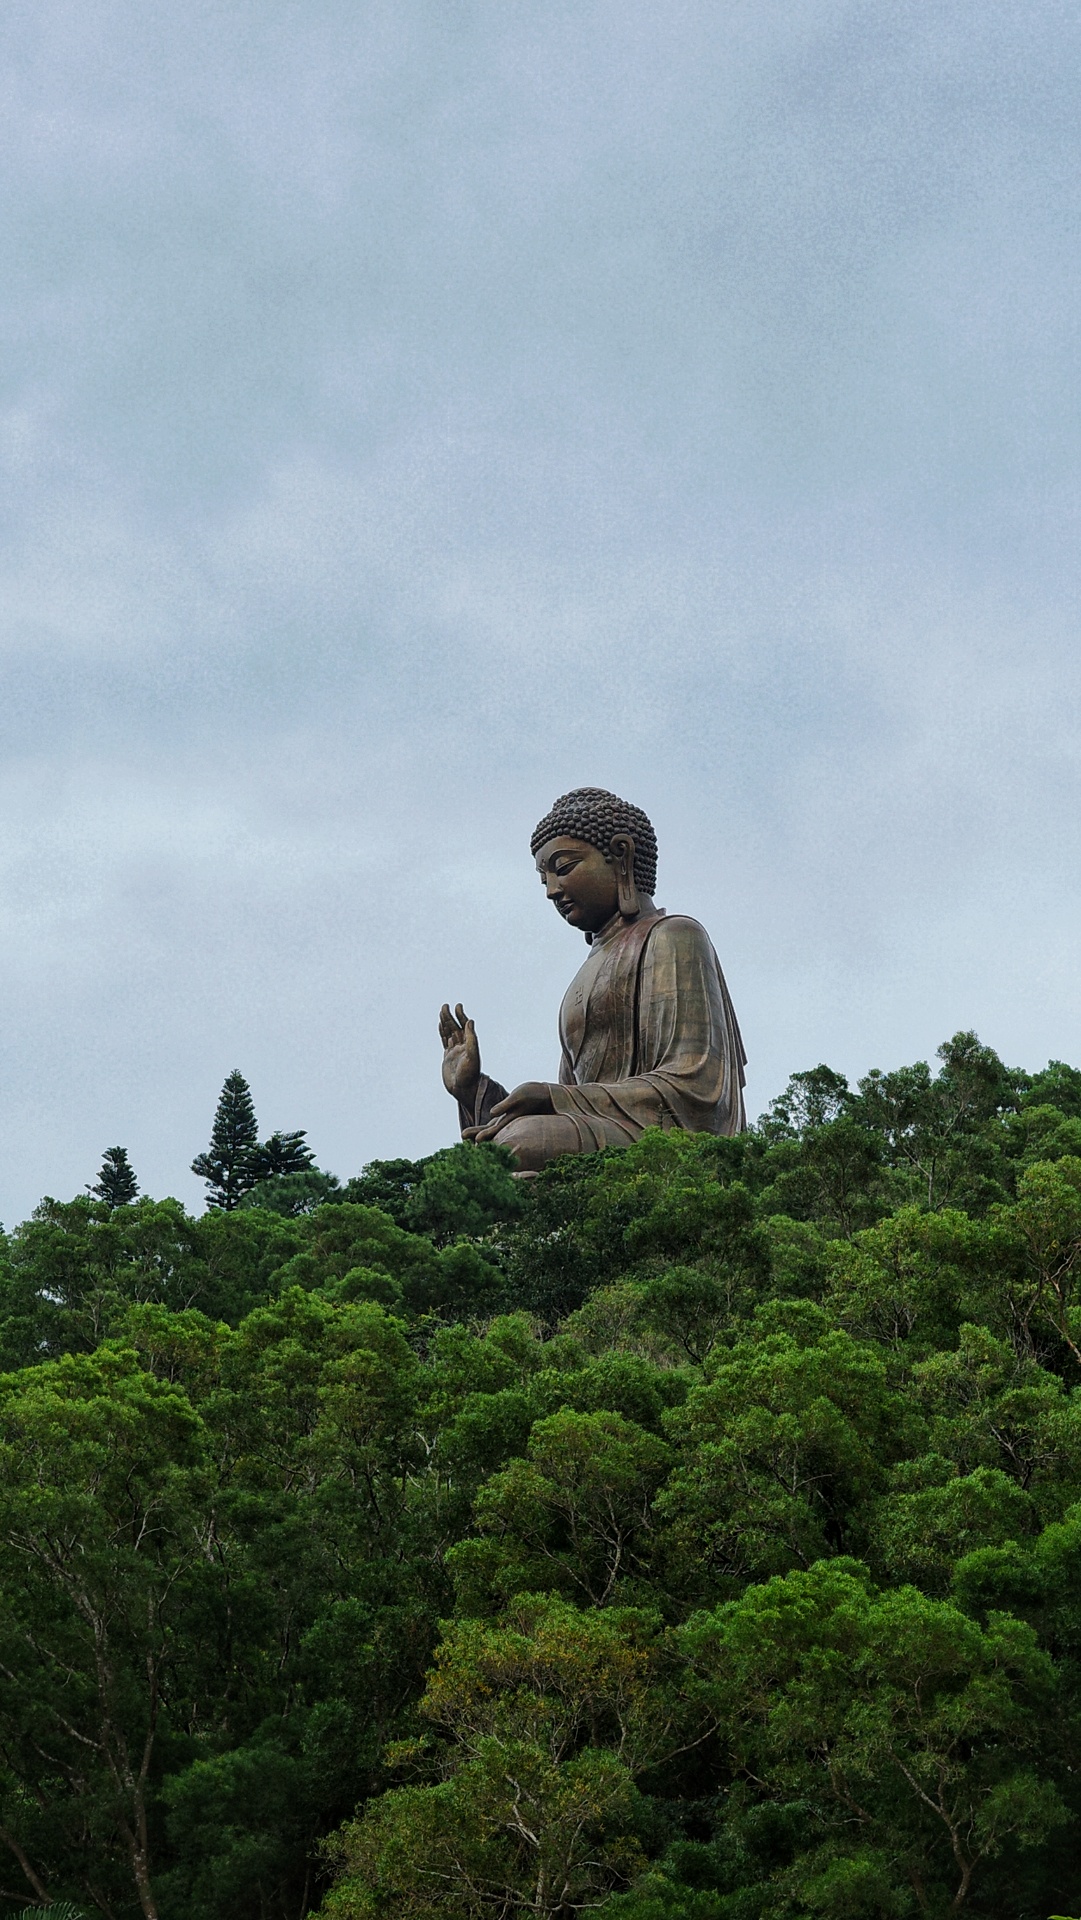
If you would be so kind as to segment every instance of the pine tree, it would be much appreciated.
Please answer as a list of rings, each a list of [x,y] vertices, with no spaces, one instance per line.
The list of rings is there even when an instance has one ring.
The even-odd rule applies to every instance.
[[[278,1130],[252,1150],[250,1161],[253,1178],[259,1180],[307,1171],[315,1165],[314,1152],[306,1145],[306,1129],[284,1133]]]
[[[209,1207],[232,1211],[258,1176],[252,1170],[253,1151],[257,1145],[258,1128],[249,1086],[239,1070],[234,1070],[225,1080],[217,1107],[209,1149],[192,1160],[191,1170],[207,1183]]]
[[[97,1183],[88,1187],[88,1191],[113,1208],[133,1202],[139,1192],[139,1186],[126,1150],[118,1145],[105,1151]]]

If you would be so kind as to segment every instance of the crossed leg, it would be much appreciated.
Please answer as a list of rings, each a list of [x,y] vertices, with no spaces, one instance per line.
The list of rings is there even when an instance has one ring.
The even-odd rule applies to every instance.
[[[513,1153],[520,1171],[528,1173],[538,1172],[551,1160],[562,1154],[579,1153],[590,1150],[583,1145],[578,1125],[568,1115],[528,1115],[510,1121],[496,1136],[496,1144],[506,1147]]]

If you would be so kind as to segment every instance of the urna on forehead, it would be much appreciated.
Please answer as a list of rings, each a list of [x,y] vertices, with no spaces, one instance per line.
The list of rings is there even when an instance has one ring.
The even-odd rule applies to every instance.
[[[574,836],[607,853],[614,835],[627,834],[633,839],[635,848],[634,871],[635,882],[644,893],[652,895],[656,883],[657,845],[653,826],[644,811],[607,790],[585,787],[568,792],[557,799],[549,812],[538,824],[531,837],[531,851],[535,855],[540,847],[559,835]]]

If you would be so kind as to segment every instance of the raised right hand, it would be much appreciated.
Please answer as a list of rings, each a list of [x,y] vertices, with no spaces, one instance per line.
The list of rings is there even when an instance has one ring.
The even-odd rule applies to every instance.
[[[444,1049],[442,1068],[443,1082],[449,1093],[468,1108],[472,1105],[481,1074],[480,1051],[473,1020],[465,1015],[462,1005],[458,1003],[453,1014],[446,1002],[441,1009],[439,1029]]]

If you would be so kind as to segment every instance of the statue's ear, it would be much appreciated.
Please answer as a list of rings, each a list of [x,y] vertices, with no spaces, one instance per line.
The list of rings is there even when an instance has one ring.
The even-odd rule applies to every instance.
[[[633,837],[624,833],[618,833],[611,838],[609,853],[617,879],[619,911],[625,919],[632,920],[641,913],[641,904],[634,877],[634,865],[635,847]]]

